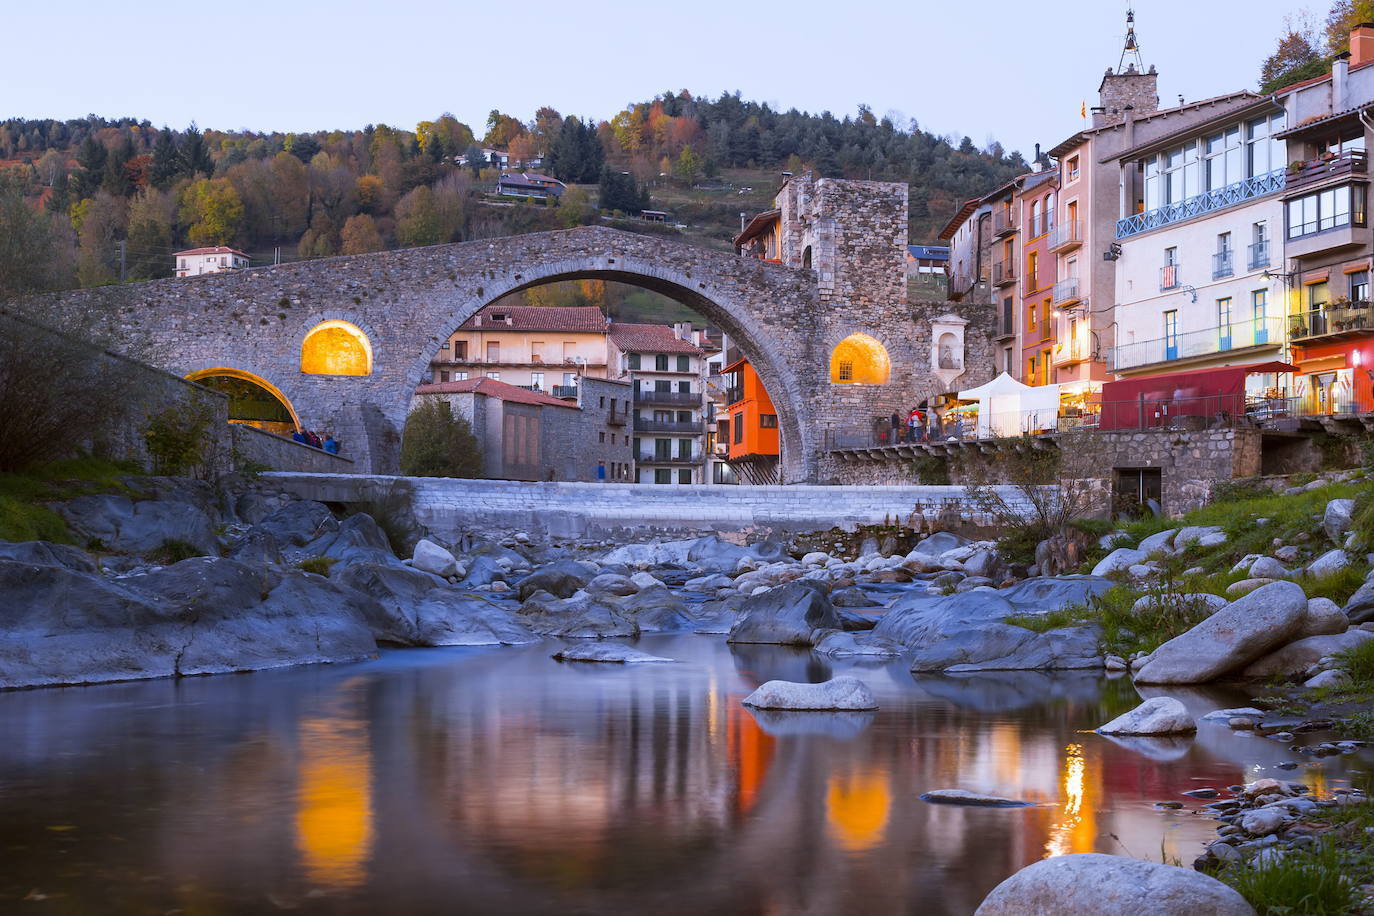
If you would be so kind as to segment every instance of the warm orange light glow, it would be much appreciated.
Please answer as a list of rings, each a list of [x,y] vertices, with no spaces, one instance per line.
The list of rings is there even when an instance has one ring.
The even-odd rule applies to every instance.
[[[190,373],[185,378],[191,381],[200,381],[207,378],[220,377],[238,379],[249,382],[261,388],[277,399],[290,415],[296,429],[303,429],[299,417],[290,401],[286,397],[278,388],[255,374],[241,370],[225,367],[214,367]]]
[[[881,843],[890,814],[891,794],[887,774],[880,772],[832,775],[828,782],[827,795],[827,818],[831,833],[839,847],[852,852],[874,848]]]
[[[890,372],[890,360],[887,352],[881,343],[867,334],[855,333],[842,340],[832,352],[830,363],[830,379],[832,383],[849,384],[884,384],[888,381]]]
[[[302,723],[300,780],[297,803],[297,842],[309,878],[318,884],[331,887],[356,887],[365,881],[365,868],[372,842],[371,764],[366,732],[359,723],[340,718],[309,719]]]
[[[1100,780],[1100,773],[1089,774],[1083,747],[1077,743],[1066,746],[1063,766],[1061,811],[1055,822],[1051,824],[1045,848],[1047,857],[1094,851],[1097,831],[1095,813],[1087,798],[1090,789],[1096,789]]]
[[[372,370],[372,353],[370,341],[360,329],[348,322],[333,320],[322,322],[309,332],[302,344],[301,371],[308,374],[343,375],[369,375]]]

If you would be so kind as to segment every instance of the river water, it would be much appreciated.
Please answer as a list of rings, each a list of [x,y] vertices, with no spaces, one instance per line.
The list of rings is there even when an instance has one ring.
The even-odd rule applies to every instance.
[[[1277,775],[1328,788],[1345,785],[1366,762],[1346,756],[1285,773],[1274,764],[1298,757],[1276,742],[1205,723],[1196,740],[1119,744],[1087,731],[1140,701],[1128,682],[1090,675],[1011,673],[914,678],[900,663],[865,667],[818,660],[808,652],[765,646],[727,646],[721,636],[646,636],[637,647],[678,663],[627,667],[554,662],[555,642],[523,648],[390,650],[374,661],[242,675],[0,694],[0,912],[252,913],[276,911],[370,913],[971,913],[988,890],[1017,869],[1047,855],[1093,851],[1191,861],[1215,827],[1182,792]],[[842,672],[864,678],[882,705],[875,714],[754,715],[739,700],[766,679],[821,680]],[[941,787],[977,790],[1034,802],[1019,809],[975,809],[923,803],[920,793]],[[1196,712],[1245,701],[1246,694],[1181,694]],[[1181,812],[1155,808],[1159,801],[1186,801]]]

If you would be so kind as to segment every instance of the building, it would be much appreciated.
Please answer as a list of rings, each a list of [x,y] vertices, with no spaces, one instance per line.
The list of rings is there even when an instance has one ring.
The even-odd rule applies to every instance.
[[[1010,185],[1011,202],[1007,222],[1014,229],[997,243],[1005,246],[1004,259],[994,266],[994,288],[999,290],[1004,322],[1006,293],[1013,289],[1017,294],[1016,320],[1020,330],[1020,377],[1026,385],[1040,386],[1054,384],[1053,356],[1056,345],[1053,297],[1056,280],[1055,264],[1049,246],[1050,231],[1053,225],[1058,177],[1056,169],[1019,176]],[[998,203],[994,205],[994,229],[999,225]],[[1021,250],[1019,258],[1014,250],[1019,240]],[[998,267],[1004,268],[1000,284]]]
[[[627,420],[631,407],[629,384],[612,380],[584,379],[575,400],[564,400],[488,378],[469,379],[421,385],[416,390],[417,399],[442,399],[469,422],[482,454],[485,476],[492,479],[566,481],[630,480],[632,470],[631,437]]]
[[[639,483],[688,484],[704,483],[706,351],[700,346],[700,332],[693,333],[690,324],[680,323],[673,327],[615,322],[610,325],[608,336],[608,358],[615,376],[630,381],[633,400],[633,440],[634,480]]]
[[[245,253],[229,247],[217,246],[178,251],[174,254],[175,266],[175,276],[179,278],[231,270],[246,269],[249,265],[249,257]]]
[[[740,234],[732,242],[738,255],[780,264],[782,256],[781,221],[781,209],[772,209],[758,214],[742,227]]]
[[[780,484],[779,463],[780,453],[777,410],[754,369],[736,348],[730,347],[726,351],[723,373],[728,383],[725,410],[718,427],[729,463],[740,483],[752,485]]]
[[[566,188],[563,182],[551,177],[537,173],[527,172],[516,174],[502,173],[498,179],[496,189],[498,195],[519,197],[533,200],[560,199]]]
[[[598,307],[544,307],[488,305],[464,322],[441,346],[430,367],[433,384],[484,377],[553,394],[558,397],[575,398],[579,377],[607,377],[607,334],[609,323]]]
[[[1374,100],[1374,24],[1360,24],[1351,34],[1349,55],[1335,60],[1331,74],[1283,89],[1289,128],[1276,135],[1286,145],[1282,251],[1284,262],[1274,264],[1275,294],[1285,293],[1287,302],[1284,326],[1290,347],[1290,362],[1298,366],[1290,393],[1299,412],[1308,415],[1347,415],[1374,412],[1374,312],[1370,305],[1371,228],[1368,216],[1368,147],[1374,136],[1366,109]]]
[[[948,275],[947,296],[952,301],[980,305],[991,304],[993,300],[990,282],[993,262],[993,208],[981,198],[974,198],[965,202],[940,231],[938,238],[949,243],[949,255],[946,266]]]

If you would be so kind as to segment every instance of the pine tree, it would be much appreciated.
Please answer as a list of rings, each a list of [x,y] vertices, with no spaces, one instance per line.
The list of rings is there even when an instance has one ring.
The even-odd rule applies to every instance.
[[[103,181],[108,154],[105,146],[93,135],[88,135],[78,150],[77,155],[78,168],[72,175],[72,191],[76,200],[84,199],[93,195]]]
[[[169,128],[164,127],[158,134],[154,147],[150,176],[150,180],[153,186],[159,189],[166,189],[178,175],[181,168],[180,159],[174,134]]]
[[[201,175],[210,176],[214,169],[209,150],[199,129],[194,122],[186,130],[179,149],[180,173],[193,178]]]

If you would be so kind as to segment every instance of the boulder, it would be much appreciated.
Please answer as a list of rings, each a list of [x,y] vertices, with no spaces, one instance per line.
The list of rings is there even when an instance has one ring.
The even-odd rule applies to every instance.
[[[464,588],[471,589],[487,586],[499,581],[504,581],[506,574],[505,570],[499,565],[496,559],[490,556],[473,556],[470,552],[467,557],[469,561],[466,573],[459,585]]]
[[[0,560],[0,625],[7,635],[0,643],[0,688],[87,683],[179,675],[219,673],[361,658],[373,654],[376,647],[365,621],[367,598],[322,578],[297,572],[247,566],[232,559],[194,558],[147,574],[116,581],[63,567]]]
[[[1351,529],[1355,500],[1347,498],[1330,499],[1325,508],[1321,524],[1324,532],[1333,543],[1339,545],[1343,543],[1345,533]]]
[[[641,589],[631,596],[617,597],[603,596],[602,601],[616,607],[621,615],[633,620],[641,632],[660,632],[692,629],[698,622],[692,613],[693,607],[684,602],[678,593],[659,583],[652,587]]]
[[[279,566],[285,563],[282,551],[276,538],[270,533],[254,528],[236,542],[228,552],[228,556],[243,563],[248,564]]]
[[[459,567],[456,559],[452,553],[441,545],[422,537],[416,544],[413,552],[411,564],[414,568],[443,578],[453,577],[459,575]]]
[[[940,531],[932,534],[918,543],[908,555],[909,558],[914,555],[935,558],[950,550],[972,544],[970,540],[949,532]]]
[[[580,592],[570,598],[560,599],[546,592],[536,592],[524,601],[518,612],[517,618],[519,622],[540,635],[579,638],[638,637],[640,627],[634,619],[625,615],[621,609],[605,600]]]
[[[1307,599],[1301,588],[1291,582],[1274,582],[1254,590],[1158,648],[1136,674],[1135,679],[1142,684],[1180,684],[1203,683],[1236,671],[1288,641],[1301,627],[1306,617]]]
[[[1220,543],[1225,543],[1226,538],[1220,526],[1187,526],[1178,530],[1173,540],[1172,546],[1175,552],[1185,549],[1194,544],[1202,546],[1213,546]],[[1222,536],[1220,541],[1214,540],[1217,535]],[[1203,544],[1204,540],[1208,539],[1209,543]]]
[[[1303,624],[1297,635],[1299,639],[1311,636],[1333,635],[1343,633],[1349,628],[1350,622],[1338,604],[1328,598],[1319,597],[1308,600],[1306,613]]]
[[[970,577],[985,577],[992,580],[1002,580],[1006,569],[1006,564],[1003,558],[996,550],[988,549],[981,549],[973,552],[971,556],[963,561],[963,569]]]
[[[1374,620],[1374,576],[1371,576],[1351,597],[1342,610],[1351,624],[1360,624]]]
[[[369,514],[357,513],[343,520],[334,531],[311,542],[299,551],[287,551],[288,557],[297,553],[330,557],[344,564],[358,562],[400,565],[384,532]]]
[[[432,574],[396,563],[356,562],[336,565],[331,571],[331,579],[372,598],[376,606],[367,613],[368,624],[378,642],[402,646],[517,645],[535,641],[535,635],[516,620],[510,612],[486,599],[448,587],[443,580]]]
[[[1227,605],[1228,601],[1224,597],[1205,593],[1166,593],[1144,595],[1133,603],[1130,613],[1137,614],[1153,609],[1204,607],[1213,612]]]
[[[809,565],[824,566],[830,558],[829,554],[817,551],[813,551],[804,555],[801,559],[802,565]]]
[[[10,560],[23,564],[59,567],[77,572],[93,574],[98,572],[97,564],[88,554],[74,547],[43,541],[21,542],[10,542],[0,541],[0,559]]]
[[[861,589],[856,587],[848,587],[834,590],[830,596],[831,603],[837,607],[873,607],[880,604]]]
[[[1316,665],[1322,658],[1355,648],[1374,638],[1374,634],[1357,628],[1335,635],[1311,636],[1292,642],[1252,663],[1244,669],[1241,676],[1254,678],[1301,675]]]
[[[564,559],[556,561],[539,569],[515,583],[517,594],[522,601],[539,591],[543,591],[560,598],[569,598],[589,583],[598,573],[598,568],[584,562]]]
[[[624,664],[671,663],[673,659],[651,655],[619,643],[593,643],[563,648],[551,656],[554,660],[568,662],[614,663]]]
[[[901,656],[902,648],[880,638],[875,638],[868,634],[859,635],[853,632],[832,630],[824,632],[816,642],[814,650],[817,654],[834,658],[858,658],[887,659]]]
[[[838,677],[822,683],[800,683],[778,680],[767,681],[742,701],[744,705],[761,709],[792,710],[869,710],[879,708],[871,691],[863,682],[851,677]]]
[[[1167,529],[1145,537],[1139,543],[1136,549],[1148,557],[1167,555],[1173,552],[1172,544],[1178,532],[1176,529]]]
[[[1260,578],[1273,580],[1288,579],[1292,573],[1276,559],[1266,556],[1261,556],[1252,563],[1248,571],[1248,577],[1253,578]]]
[[[972,792],[960,789],[938,789],[922,793],[918,798],[929,803],[959,805],[977,807],[1030,807],[1031,803],[1015,799]]]
[[[1149,736],[1183,734],[1196,732],[1196,724],[1183,703],[1172,697],[1162,696],[1149,699],[1137,707],[1097,729],[1100,734],[1130,736]]]
[[[1307,574],[1316,577],[1323,577],[1337,572],[1350,565],[1350,560],[1345,550],[1339,548],[1335,548],[1324,553],[1312,561],[1307,568]]]
[[[1131,566],[1143,563],[1147,558],[1147,554],[1140,550],[1122,547],[1115,549],[1100,561],[1096,565],[1092,571],[1092,576],[1104,576],[1114,573],[1120,573],[1128,570]]]
[[[1088,913],[1101,916],[1255,916],[1255,911],[1235,889],[1196,870],[1113,855],[1085,853],[1045,858],[1022,869],[996,886],[979,907],[974,916],[1068,916]]]
[[[754,643],[812,645],[812,633],[817,629],[842,629],[842,623],[823,587],[811,580],[797,580],[746,600],[742,605],[740,617],[730,631],[728,641],[732,643]]]
[[[254,526],[255,530],[271,534],[283,547],[303,546],[323,535],[337,530],[338,523],[330,509],[322,503],[306,500],[291,502],[264,518]]]
[[[615,596],[626,596],[636,594],[640,589],[629,577],[613,573],[607,573],[603,572],[592,578],[586,585],[586,590],[591,594],[601,594]]]
[[[78,497],[55,506],[73,532],[83,541],[100,543],[105,549],[120,553],[143,554],[151,553],[170,541],[188,545],[203,555],[219,555],[219,546],[214,520],[198,503],[173,499],[151,499],[135,501],[124,495],[101,494]]]
[[[638,589],[643,590],[665,585],[662,581],[649,573],[641,571],[635,573],[629,577],[632,583]]]
[[[1310,689],[1336,687],[1346,684],[1350,679],[1349,675],[1338,669],[1329,669],[1318,673],[1303,683],[1304,688]]]

